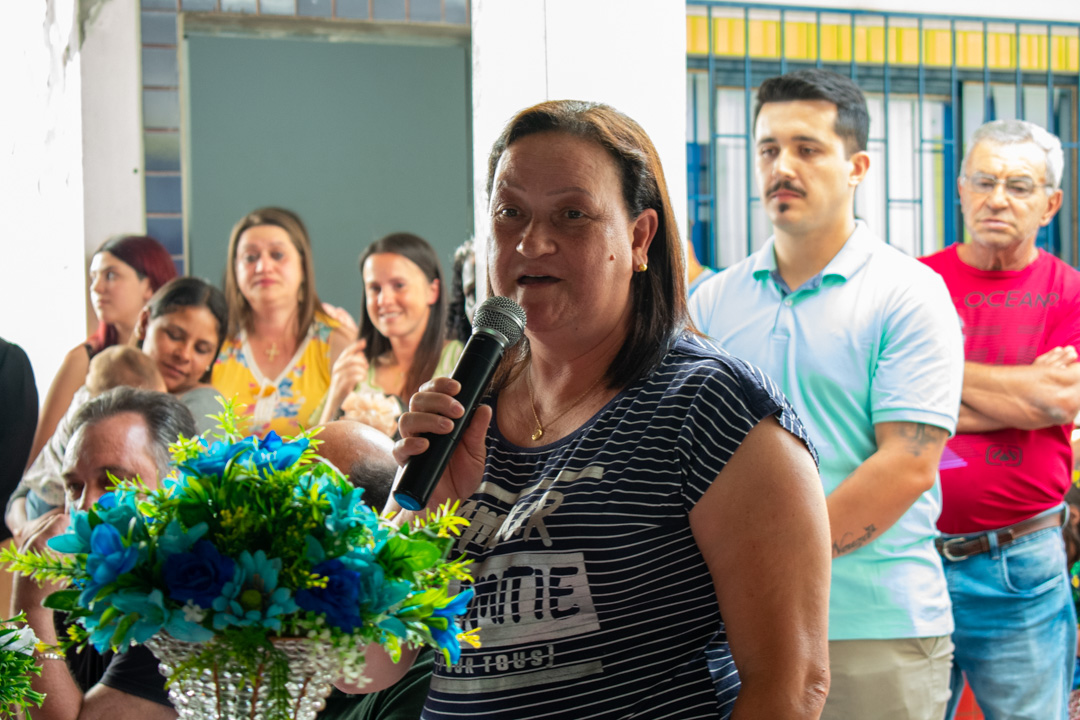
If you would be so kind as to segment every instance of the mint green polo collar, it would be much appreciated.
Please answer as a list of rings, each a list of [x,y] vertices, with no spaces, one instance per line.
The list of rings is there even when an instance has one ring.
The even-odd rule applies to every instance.
[[[872,243],[881,241],[875,238],[862,220],[856,220],[856,228],[843,246],[822,271],[807,283],[820,284],[820,279],[832,277],[836,277],[844,281],[848,280],[864,266],[871,256]],[[752,275],[757,281],[778,273],[775,255],[775,236],[771,236],[760,250],[753,255],[751,261]]]

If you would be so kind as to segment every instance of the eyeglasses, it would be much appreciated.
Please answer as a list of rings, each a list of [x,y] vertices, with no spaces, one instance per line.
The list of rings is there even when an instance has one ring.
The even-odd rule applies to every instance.
[[[973,192],[982,195],[992,194],[999,184],[1004,184],[1006,193],[1013,198],[1025,199],[1031,196],[1038,187],[1052,188],[1047,184],[1041,185],[1028,176],[1019,176],[1000,178],[984,173],[974,173],[963,178]]]

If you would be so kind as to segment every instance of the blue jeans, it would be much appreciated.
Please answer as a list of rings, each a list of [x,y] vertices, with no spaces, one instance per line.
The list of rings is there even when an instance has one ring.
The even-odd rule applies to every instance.
[[[996,535],[990,535],[991,550],[958,561],[942,560],[953,605],[955,654],[951,682],[951,696],[946,718],[953,719],[966,678],[987,720],[1068,720],[1067,704],[1072,681],[1077,645],[1076,615],[1066,563],[1061,529],[1048,528],[1023,537],[1002,549],[997,546]]]

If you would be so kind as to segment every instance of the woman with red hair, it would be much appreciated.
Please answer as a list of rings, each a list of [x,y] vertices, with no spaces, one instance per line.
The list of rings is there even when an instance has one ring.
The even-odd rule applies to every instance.
[[[177,276],[176,268],[167,250],[153,238],[145,236],[123,235],[110,238],[98,248],[91,261],[89,276],[91,301],[99,321],[99,327],[90,337],[67,354],[48,391],[35,434],[28,465],[35,459],[43,446],[52,435],[59,421],[67,410],[78,388],[84,384],[91,358],[105,348],[129,342],[143,306],[158,288]]]

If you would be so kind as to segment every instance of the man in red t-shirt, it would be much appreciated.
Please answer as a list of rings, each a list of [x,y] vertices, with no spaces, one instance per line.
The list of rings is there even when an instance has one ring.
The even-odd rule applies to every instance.
[[[1062,204],[1061,180],[1064,160],[1059,139],[1030,122],[1006,120],[985,124],[973,135],[958,184],[964,219],[972,242],[951,246],[922,260],[942,275],[964,326],[966,362],[957,434],[949,441],[940,466],[943,508],[937,527],[955,619],[951,719],[962,688],[962,671],[987,716],[1049,720],[1065,720],[1076,652],[1076,621],[1062,543],[1063,497],[1071,479],[1070,434],[1080,399],[1080,273],[1035,246],[1037,231],[1049,223]]]

